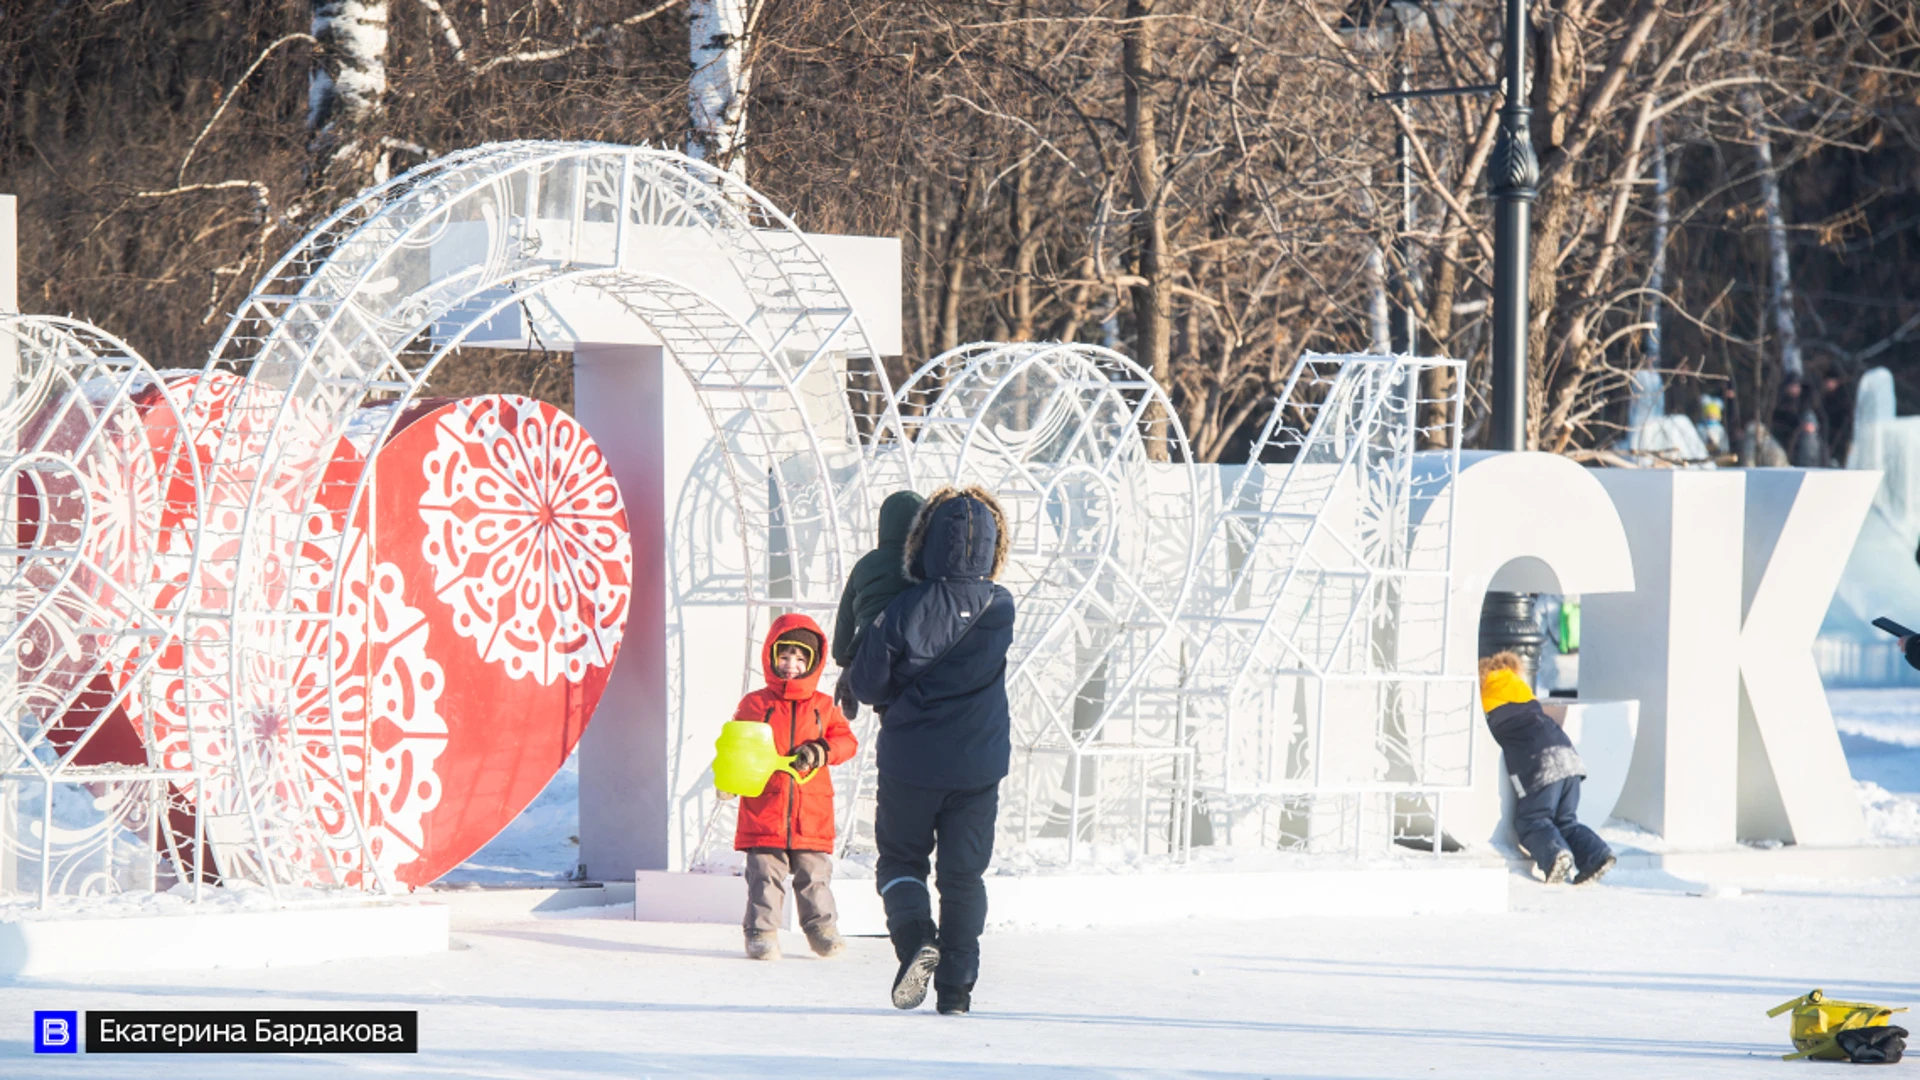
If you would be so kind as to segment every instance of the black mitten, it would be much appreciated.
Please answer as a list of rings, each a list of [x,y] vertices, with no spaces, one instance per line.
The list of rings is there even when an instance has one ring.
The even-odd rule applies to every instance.
[[[1897,1026],[1879,1025],[1848,1029],[1835,1033],[1835,1042],[1852,1063],[1895,1063],[1901,1060],[1904,1052],[1904,1040],[1909,1034],[1907,1030]]]
[[[857,718],[860,707],[858,700],[853,696],[851,688],[844,676],[835,686],[834,697],[835,703],[847,720],[851,722]]]

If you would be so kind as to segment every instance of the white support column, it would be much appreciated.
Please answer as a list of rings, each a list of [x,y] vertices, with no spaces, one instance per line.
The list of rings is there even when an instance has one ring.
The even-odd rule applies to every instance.
[[[591,879],[607,881],[630,880],[638,869],[669,868],[670,810],[668,736],[665,437],[664,350],[658,345],[578,344],[574,351],[575,414],[605,455],[626,504],[634,555],[634,580],[629,619],[618,658],[593,717],[579,744],[580,859]]]
[[[574,350],[575,414],[604,452],[627,505],[635,560],[632,605],[619,657],[579,748],[581,861],[594,881],[632,880],[635,870],[686,870],[713,810],[713,790],[707,774],[714,741],[757,668],[746,636],[749,620],[737,500],[714,424],[678,363],[658,345],[579,343]],[[713,823],[709,852],[731,850],[731,817],[724,814]],[[742,418],[723,415],[718,422],[731,432]]]
[[[1635,592],[1583,598],[1580,698],[1637,699],[1641,705],[1633,762],[1613,813],[1661,834],[1671,844],[1696,849],[1730,845],[1735,841],[1741,576],[1745,481],[1738,471],[1591,470],[1613,499],[1631,548],[1637,586]]]

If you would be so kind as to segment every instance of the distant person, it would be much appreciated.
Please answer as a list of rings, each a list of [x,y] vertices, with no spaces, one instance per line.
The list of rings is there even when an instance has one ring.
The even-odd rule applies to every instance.
[[[1790,450],[1796,440],[1803,413],[1807,410],[1809,396],[1803,377],[1794,373],[1787,373],[1784,378],[1776,396],[1770,429],[1776,442]]]
[[[1717,458],[1729,451],[1727,430],[1723,422],[1724,403],[1722,398],[1716,395],[1702,394],[1699,400],[1700,421],[1697,428],[1709,456]]]
[[[1764,425],[1756,420],[1748,423],[1744,429],[1744,436],[1740,450],[1740,464],[1744,467],[1788,467],[1791,463],[1787,453]]]
[[[1517,797],[1514,825],[1521,846],[1550,885],[1572,879],[1576,885],[1597,881],[1615,865],[1615,855],[1600,836],[1576,818],[1584,765],[1561,726],[1544,711],[1521,676],[1522,659],[1514,652],[1504,651],[1479,660],[1481,702],[1491,731],[1503,753],[1508,775]]]
[[[903,553],[904,564],[917,583],[895,598],[863,637],[853,664],[843,678],[857,699],[881,709],[875,830],[877,848],[876,885],[885,906],[888,930],[900,964],[890,993],[896,1008],[918,1008],[933,982],[940,1014],[967,1014],[979,967],[979,938],[986,924],[987,900],[983,876],[992,857],[999,785],[1010,769],[1010,723],[1004,672],[1016,614],[1012,595],[993,581],[1005,567],[1010,540],[1003,512],[991,495],[979,487],[943,488],[930,497],[915,516]],[[928,889],[929,872],[937,868],[940,908],[937,923]]]
[[[801,925],[812,951],[823,958],[839,955],[844,949],[830,884],[835,833],[834,791],[830,772],[801,784],[784,771],[776,771],[761,795],[740,800],[734,848],[744,853],[748,903],[743,923],[746,956],[758,960],[780,960],[778,933],[790,874]],[[816,689],[825,661],[825,636],[810,616],[792,613],[776,619],[763,646],[762,663],[766,686],[742,698],[733,719],[768,723],[778,753],[794,756],[793,767],[803,775],[851,759],[857,748],[855,737],[834,701]]]
[[[831,657],[844,670],[852,664],[860,638],[896,596],[914,583],[907,577],[904,552],[906,541],[916,515],[926,500],[916,492],[902,489],[886,497],[879,511],[878,545],[855,562],[842,593],[832,636]],[[836,691],[836,700],[849,719],[855,715],[858,705],[848,692],[843,678]]]
[[[1847,457],[1847,447],[1851,440],[1855,394],[1850,392],[1836,372],[1830,371],[1823,376],[1821,400],[1823,416],[1823,432],[1826,442],[1826,457],[1829,463],[1844,463]]]
[[[1801,468],[1823,468],[1827,466],[1826,443],[1818,413],[1810,407],[1804,410],[1792,442],[1790,455],[1793,466]]]

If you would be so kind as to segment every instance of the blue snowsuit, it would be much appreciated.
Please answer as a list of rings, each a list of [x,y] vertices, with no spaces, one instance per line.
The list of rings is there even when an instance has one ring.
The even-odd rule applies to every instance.
[[[1561,851],[1571,852],[1577,873],[1584,874],[1613,854],[1599,834],[1577,820],[1577,812],[1584,766],[1562,728],[1547,715],[1537,700],[1503,703],[1487,714],[1488,725],[1504,756],[1509,780],[1515,790],[1514,828],[1520,844],[1543,874],[1547,874]]]

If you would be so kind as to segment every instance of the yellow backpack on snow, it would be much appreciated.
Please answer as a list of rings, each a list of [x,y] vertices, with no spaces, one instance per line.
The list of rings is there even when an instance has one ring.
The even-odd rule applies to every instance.
[[[1783,1061],[1809,1058],[1817,1060],[1850,1060],[1834,1039],[1837,1032],[1856,1028],[1886,1025],[1893,1013],[1907,1011],[1905,1007],[1890,1008],[1868,1003],[1840,1001],[1825,998],[1822,990],[1815,989],[1805,995],[1788,1001],[1770,1010],[1767,1015],[1774,1018],[1792,1009],[1790,1037],[1797,1052],[1783,1056]]]

